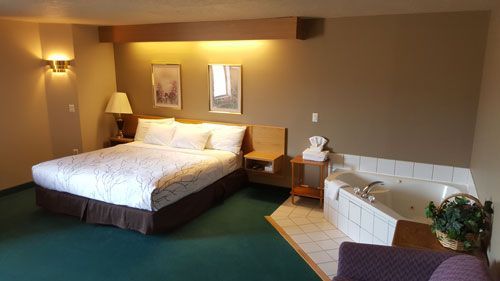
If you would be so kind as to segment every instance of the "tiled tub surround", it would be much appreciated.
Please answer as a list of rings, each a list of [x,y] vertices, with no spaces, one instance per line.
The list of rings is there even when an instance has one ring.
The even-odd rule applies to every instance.
[[[336,179],[346,182],[350,187],[340,189],[338,199],[329,197],[325,198],[324,212],[325,218],[350,238],[356,242],[385,245],[391,245],[397,220],[402,219],[425,222],[424,209],[429,201],[439,203],[447,196],[461,192],[467,192],[468,186],[450,183],[444,183],[364,172],[341,169],[337,169],[325,180],[325,194],[329,193],[328,189],[332,188],[330,181]],[[371,192],[376,198],[373,204],[354,193],[353,187],[363,187],[374,181],[384,181],[384,186],[376,186]]]
[[[466,192],[477,197],[477,193],[470,169],[466,168],[422,163],[387,159],[346,154],[330,153],[331,170],[338,168],[388,175],[394,175],[403,178],[411,178],[423,180],[434,181],[463,185],[467,186]]]

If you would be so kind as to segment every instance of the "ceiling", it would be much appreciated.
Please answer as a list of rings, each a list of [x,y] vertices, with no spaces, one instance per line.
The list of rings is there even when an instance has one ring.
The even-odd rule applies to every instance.
[[[0,0],[0,18],[14,19],[41,22],[90,24],[95,25],[114,25],[156,23],[218,20],[264,18],[291,16],[320,17],[324,18],[371,15],[418,13],[456,11],[490,10],[496,0]]]

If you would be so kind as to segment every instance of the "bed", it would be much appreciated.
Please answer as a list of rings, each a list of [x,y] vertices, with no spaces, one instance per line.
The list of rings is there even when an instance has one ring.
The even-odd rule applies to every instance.
[[[243,187],[247,181],[247,175],[241,167],[242,154],[212,149],[199,150],[155,145],[140,140],[73,156],[65,157],[41,163],[32,167],[33,177],[36,184],[36,205],[53,212],[74,216],[87,223],[111,225],[148,234],[164,232],[179,226],[195,218],[214,205],[219,203]],[[129,116],[125,132],[128,137],[135,135],[138,117],[155,119],[157,117]],[[248,132],[244,134],[242,150],[249,150]]]

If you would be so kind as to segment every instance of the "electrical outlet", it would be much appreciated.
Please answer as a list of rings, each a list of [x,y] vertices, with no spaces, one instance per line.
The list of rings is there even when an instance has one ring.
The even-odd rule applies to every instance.
[[[319,116],[318,113],[312,113],[312,121],[313,123],[317,123],[318,121]]]
[[[75,111],[75,105],[73,104],[69,104],[68,107],[69,112],[74,113]]]
[[[79,154],[79,149],[78,148],[74,148],[73,150],[73,154],[75,155]]]

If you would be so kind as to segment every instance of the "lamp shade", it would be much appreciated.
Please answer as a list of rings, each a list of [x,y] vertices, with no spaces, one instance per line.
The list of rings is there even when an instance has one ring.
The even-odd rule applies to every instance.
[[[105,110],[106,113],[131,114],[133,113],[129,102],[126,93],[120,92],[115,92],[113,94],[108,102],[107,106]]]

